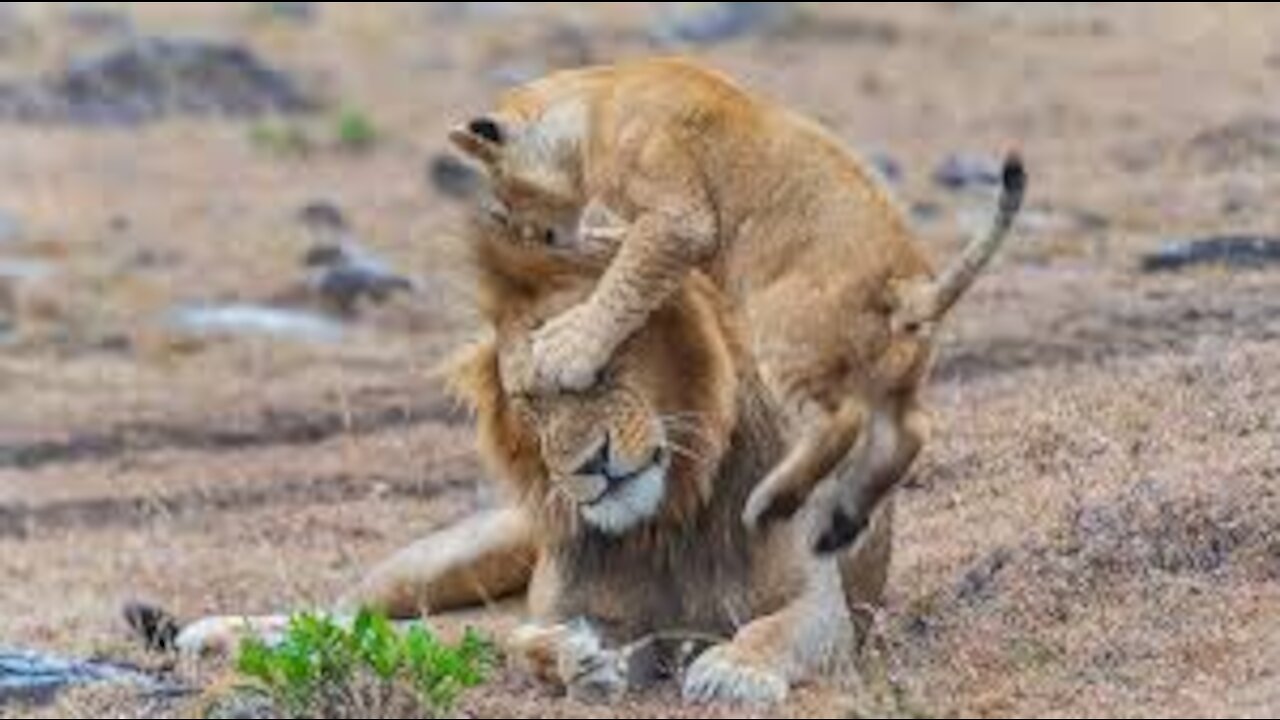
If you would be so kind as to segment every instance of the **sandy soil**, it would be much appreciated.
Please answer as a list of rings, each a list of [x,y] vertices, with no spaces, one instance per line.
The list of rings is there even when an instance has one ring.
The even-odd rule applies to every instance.
[[[951,324],[932,395],[937,434],[905,495],[891,593],[873,666],[883,682],[805,693],[785,717],[1272,718],[1280,705],[1280,271],[1140,274],[1139,256],[1169,240],[1223,232],[1264,232],[1280,224],[1280,124],[1272,88],[1280,71],[1280,10],[1270,3],[829,3],[805,8],[803,22],[775,35],[747,37],[698,50],[745,81],[825,120],[858,148],[895,157],[906,173],[899,190],[936,257],[947,257],[989,197],[939,189],[930,173],[949,154],[1023,148],[1034,176],[1034,201],[1016,245]],[[301,158],[262,144],[257,121],[175,120],[130,130],[0,124],[0,209],[22,220],[24,241],[0,247],[0,259],[41,262],[52,270],[45,278],[0,281],[0,309],[17,328],[0,350],[0,644],[82,655],[126,653],[118,610],[128,599],[154,599],[186,616],[322,605],[371,562],[480,504],[491,494],[472,457],[467,422],[442,396],[430,370],[471,327],[448,273],[448,235],[458,213],[425,182],[426,159],[443,150],[443,130],[497,92],[502,78],[566,61],[566,42],[581,28],[597,60],[650,52],[645,4],[536,4],[529,10],[449,13],[430,3],[328,3],[311,23],[268,17],[248,3],[77,3],[120,7],[141,31],[239,37],[335,103],[367,113],[382,135],[367,153],[321,148]],[[299,281],[305,243],[291,219],[300,205],[329,198],[350,212],[369,246],[433,289],[428,298],[369,317],[339,345],[244,339],[190,341],[165,326],[166,312],[189,303],[267,300]],[[737,717],[683,710],[668,696],[616,711],[571,707],[508,677],[471,701],[476,717]],[[35,38],[0,51],[3,76],[56,67],[88,39],[59,3],[15,3]],[[190,709],[86,693],[38,717],[186,717]],[[332,124],[324,115],[302,121],[322,136]]]

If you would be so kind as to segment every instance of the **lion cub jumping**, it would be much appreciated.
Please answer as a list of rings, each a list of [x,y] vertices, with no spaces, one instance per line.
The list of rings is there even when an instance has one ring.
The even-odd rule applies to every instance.
[[[1026,179],[1018,158],[1007,161],[999,212],[989,233],[974,241],[952,268],[936,277],[899,211],[860,162],[819,125],[748,92],[725,77],[687,59],[654,59],[555,74],[508,93],[494,112],[473,120],[450,134],[455,145],[486,167],[493,195],[513,217],[539,229],[551,250],[598,262],[602,276],[591,297],[553,319],[535,334],[527,361],[503,368],[510,391],[536,394],[590,389],[610,359],[669,297],[691,269],[704,270],[728,297],[745,329],[767,386],[785,413],[792,434],[789,455],[756,487],[744,518],[750,526],[792,514],[822,485],[815,499],[825,517],[814,546],[821,553],[837,552],[860,538],[880,502],[906,473],[925,441],[926,427],[918,396],[931,362],[933,330],[1002,245],[1022,202]]]

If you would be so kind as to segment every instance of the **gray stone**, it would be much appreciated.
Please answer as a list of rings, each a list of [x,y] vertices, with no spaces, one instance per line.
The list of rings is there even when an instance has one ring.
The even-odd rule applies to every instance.
[[[301,212],[299,220],[313,244],[303,260],[309,271],[308,285],[326,308],[345,318],[355,318],[364,303],[384,304],[397,295],[414,293],[417,288],[414,282],[396,271],[391,265],[364,247],[342,212],[335,204],[321,201],[310,205]]]
[[[261,13],[270,17],[301,23],[308,23],[314,21],[318,16],[321,10],[320,3],[295,1],[286,1],[282,2],[259,2],[254,4]]]
[[[61,18],[63,23],[76,32],[86,36],[98,38],[127,38],[135,35],[136,27],[132,18],[127,12],[120,9],[109,7],[102,3],[76,2],[61,4]]]
[[[0,280],[4,280],[19,284],[47,279],[55,273],[54,267],[48,263],[36,260],[7,260],[0,258]]]
[[[1242,168],[1256,168],[1275,165],[1280,159],[1280,118],[1264,115],[1246,115],[1202,131],[1192,138],[1186,150],[1193,160],[1207,169],[1215,171],[1224,171]]]
[[[651,33],[656,41],[669,45],[694,44],[712,44],[770,31],[781,27],[792,17],[794,2],[713,2],[709,3],[658,3],[659,9]]]
[[[999,159],[989,156],[967,153],[955,153],[946,158],[933,174],[934,181],[939,185],[952,191],[960,191],[978,188],[992,188],[1001,186],[1003,171],[1003,165]]]
[[[0,250],[6,247],[21,243],[26,237],[25,229],[23,223],[19,217],[8,211],[0,210]]]
[[[901,184],[905,178],[905,170],[901,162],[895,157],[886,151],[879,150],[866,153],[866,160],[886,183],[894,185]]]
[[[1260,269],[1266,267],[1280,266],[1280,238],[1244,235],[1237,235],[1171,242],[1156,251],[1143,256],[1141,262],[1142,271],[1148,273],[1162,273],[1183,271],[1199,266],[1214,266],[1235,269]]]
[[[30,23],[23,18],[19,8],[19,3],[9,2],[0,3],[0,53],[7,54],[15,54],[29,49],[37,42],[37,36]]]
[[[132,685],[144,690],[157,691],[161,686],[156,680],[136,670],[109,664],[64,659],[32,652],[0,649],[0,707],[10,704],[43,704],[51,702],[62,692],[72,688],[98,684],[115,684]]]
[[[452,154],[443,153],[433,157],[428,164],[427,175],[430,186],[441,195],[452,199],[465,201],[475,198],[484,186],[485,179],[477,169]]]
[[[170,313],[167,324],[175,331],[203,338],[252,337],[320,344],[335,344],[345,337],[345,329],[341,323],[315,313],[247,304],[186,307],[177,309]]]
[[[207,40],[152,37],[133,40],[107,51],[74,59],[63,73],[48,79],[0,85],[0,119],[23,122],[49,122],[82,125],[136,125],[172,116],[255,117],[272,114],[303,112],[318,106],[288,75],[267,65],[253,51],[238,43]]]
[[[515,2],[441,2],[439,3],[428,3],[435,18],[439,20],[460,21],[485,21],[509,19],[523,13],[526,9],[523,3]]]

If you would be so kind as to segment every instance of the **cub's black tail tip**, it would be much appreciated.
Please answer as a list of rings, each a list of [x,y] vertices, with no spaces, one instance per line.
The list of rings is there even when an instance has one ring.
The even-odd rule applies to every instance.
[[[999,215],[996,225],[997,230],[1002,233],[1006,232],[1011,228],[1016,216],[1020,211],[1024,202],[1027,189],[1028,180],[1027,173],[1022,157],[1016,151],[1006,156],[1002,172],[1002,180],[1001,197],[999,203]]]
[[[1013,152],[1006,156],[1002,172],[1002,186],[1006,191],[1020,196],[1024,194],[1028,183],[1028,179],[1024,161],[1019,153]]]
[[[819,539],[815,546],[815,552],[822,556],[830,556],[841,552],[854,545],[866,530],[869,524],[863,520],[857,520],[842,510],[837,510],[832,517],[829,529]]]

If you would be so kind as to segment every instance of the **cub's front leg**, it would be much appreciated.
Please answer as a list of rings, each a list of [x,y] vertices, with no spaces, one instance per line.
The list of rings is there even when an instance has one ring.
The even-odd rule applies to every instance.
[[[665,304],[689,271],[711,259],[718,248],[717,218],[696,169],[690,166],[686,154],[673,144],[656,138],[642,152],[638,167],[631,168],[622,193],[635,218],[629,225],[604,223],[608,230],[616,233],[617,251],[589,299],[549,322],[533,335],[529,367],[521,377],[508,379],[508,392],[546,394],[563,390],[582,391],[591,388],[618,348],[646,323],[650,315]],[[610,207],[603,199],[594,198],[584,207],[584,215],[590,219],[592,209]]]
[[[603,276],[597,289],[588,300],[553,319],[532,336],[530,377],[515,379],[514,392],[551,393],[562,390],[583,391],[595,386],[601,372],[621,345],[646,323],[650,315],[667,301],[687,272],[696,266],[698,257],[686,236],[663,215],[648,215],[636,221],[623,239],[617,255]]]

